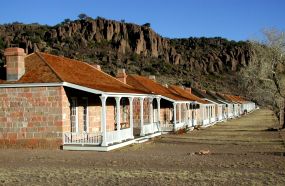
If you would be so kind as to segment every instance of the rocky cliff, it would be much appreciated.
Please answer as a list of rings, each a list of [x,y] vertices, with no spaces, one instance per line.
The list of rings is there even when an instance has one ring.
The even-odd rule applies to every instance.
[[[161,77],[161,81],[175,83],[187,84],[199,81],[206,86],[214,79],[215,89],[219,89],[218,85],[221,81],[233,79],[224,77],[224,74],[231,76],[241,68],[247,66],[251,59],[252,53],[249,46],[246,42],[235,42],[220,38],[199,38],[177,39],[170,39],[162,37],[151,29],[146,23],[144,26],[99,18],[96,19],[88,18],[84,19],[64,22],[52,27],[45,25],[31,24],[27,25],[18,23],[14,24],[0,25],[0,57],[3,61],[3,49],[6,47],[16,45],[26,50],[26,52],[30,53],[38,50],[77,59],[83,60],[88,62],[101,64],[107,72],[114,74],[117,68],[126,68],[130,73],[149,74],[154,74]]]

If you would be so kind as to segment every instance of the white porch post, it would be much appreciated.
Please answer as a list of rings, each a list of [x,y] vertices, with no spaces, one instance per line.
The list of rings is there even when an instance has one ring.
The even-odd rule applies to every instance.
[[[197,123],[196,124],[198,123],[198,119],[197,115],[198,109],[194,109],[193,113],[193,117],[194,116],[192,121],[193,121],[192,123],[194,128],[195,125],[195,119]],[[201,106],[201,105],[202,104],[198,105]],[[192,114],[192,113],[191,112],[191,114]]]
[[[144,98],[145,97],[141,97],[139,98],[140,102],[140,130],[141,128],[140,132],[140,136],[144,136],[144,127],[143,129],[144,121],[144,109],[143,111],[144,107],[143,109],[144,104],[143,106]]]
[[[190,103],[186,103],[186,123],[188,127],[190,124]]]
[[[121,133],[120,135],[121,126],[120,119],[121,121],[120,116],[121,118],[120,109],[120,103],[121,97],[115,97],[116,103],[116,119],[117,129],[118,137],[121,141]]]
[[[173,118],[174,132],[176,129],[176,103],[173,103]]]
[[[120,122],[120,115],[121,117],[120,112],[120,103],[121,97],[117,97],[115,98],[116,102],[116,119],[117,127],[117,131],[120,131],[121,127]]]
[[[132,97],[127,98],[129,99],[129,103],[130,115],[129,121],[130,121],[131,137],[133,139],[134,139],[133,132],[133,127],[134,129],[133,124],[133,99],[135,98]]]
[[[160,102],[161,98],[156,98],[157,102],[157,110],[158,108],[157,119],[158,123],[160,123]]]
[[[211,123],[210,120],[211,121],[212,107],[213,106],[209,106],[208,109],[209,120],[209,125]]]
[[[150,119],[149,123],[152,124],[153,124],[153,98],[149,98],[149,119],[150,117],[149,121]]]
[[[153,118],[153,111],[154,113],[153,106],[153,98],[149,98],[149,121],[150,119],[149,123],[152,129],[151,128],[151,133],[154,133]]]
[[[206,106],[202,105],[201,106],[202,110],[201,108],[202,112],[202,125],[204,125],[204,120],[205,116],[204,111],[205,107]]]
[[[107,126],[106,119],[106,104],[107,96],[105,95],[101,95],[103,96],[100,96],[102,106],[101,113],[101,125],[102,141],[101,146],[108,146],[107,137],[107,128],[106,124]]]
[[[179,123],[183,122],[182,121],[181,115],[182,117],[181,109],[182,103],[180,103],[179,102],[178,107],[179,111],[178,109],[179,115]]]
[[[161,131],[160,118],[160,99],[162,99],[158,97],[156,98],[157,104],[157,122],[158,122],[157,126],[159,131]]]
[[[207,107],[209,106],[205,106],[204,111],[205,112],[204,115],[205,118],[203,119],[207,120],[208,115],[207,111]],[[206,122],[205,123],[206,125]]]

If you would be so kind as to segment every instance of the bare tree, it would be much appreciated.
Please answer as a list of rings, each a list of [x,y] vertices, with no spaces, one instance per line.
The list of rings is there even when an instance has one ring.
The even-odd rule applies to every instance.
[[[282,123],[281,122],[282,128],[285,128],[284,117],[285,86],[285,60],[284,56],[285,48],[285,33],[276,29],[267,29],[263,31],[264,39],[263,41],[251,41],[251,45],[253,50],[254,56],[251,62],[247,68],[241,71],[241,78],[243,82],[243,86],[248,90],[248,94],[256,99],[260,103],[267,105],[271,108]],[[284,113],[281,116],[280,113]]]

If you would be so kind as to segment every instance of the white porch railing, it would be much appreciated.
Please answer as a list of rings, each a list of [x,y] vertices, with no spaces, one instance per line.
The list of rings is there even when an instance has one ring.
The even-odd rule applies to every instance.
[[[157,132],[161,131],[160,123],[159,122],[155,122],[154,124],[153,122],[153,129],[154,133]]]
[[[167,132],[172,131],[173,131],[174,127],[175,126],[171,123],[163,123],[159,126],[161,127],[161,131]]]
[[[153,124],[144,124],[143,126],[143,130],[145,134],[149,134],[154,133],[153,130]]]
[[[229,113],[228,116],[229,118],[233,118],[233,113]]]
[[[160,124],[157,122],[150,124],[145,124],[143,125],[143,129],[145,134],[152,134],[161,130],[160,128]]]
[[[170,132],[168,131],[173,131],[174,129],[174,124],[170,123],[166,124],[161,124],[161,131]],[[182,123],[176,123],[175,128],[175,130],[177,130],[185,127],[185,122],[180,122]]]
[[[223,120],[223,116],[221,114],[220,116],[219,114],[218,121],[222,121]]]
[[[130,128],[126,128],[124,129],[113,131],[107,131],[106,136],[106,140],[108,144],[113,143],[118,143],[124,140],[131,139],[133,139],[132,130],[134,129]]]
[[[209,123],[209,119],[205,119],[207,120],[203,120],[203,125],[208,125]]]
[[[68,133],[64,133],[63,138],[63,144],[79,144],[83,145],[85,144],[96,145],[100,145],[102,141],[102,136],[101,132],[91,133],[84,132],[78,133],[66,132]]]
[[[183,128],[184,128],[185,124],[185,122],[180,122],[182,123],[177,123],[175,126],[175,130],[177,130]]]

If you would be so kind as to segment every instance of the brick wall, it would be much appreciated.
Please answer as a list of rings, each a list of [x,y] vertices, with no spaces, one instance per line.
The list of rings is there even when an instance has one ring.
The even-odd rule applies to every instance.
[[[1,146],[18,146],[35,148],[33,147],[52,148],[59,148],[62,143],[62,132],[68,130],[69,124],[69,104],[63,87],[33,87],[31,88],[0,88],[0,136]]]
[[[133,118],[134,126],[135,127],[139,127],[140,125],[140,102],[139,98],[135,98],[133,101],[133,114],[134,120]],[[148,99],[144,99],[143,105],[144,111],[144,123],[149,123],[150,116],[149,113],[149,101]],[[157,100],[152,100],[155,101]]]
[[[168,124],[172,122],[170,122],[173,118],[173,104],[170,102],[166,100],[162,99],[161,98],[160,107],[161,105],[160,112],[160,122],[163,124]]]

